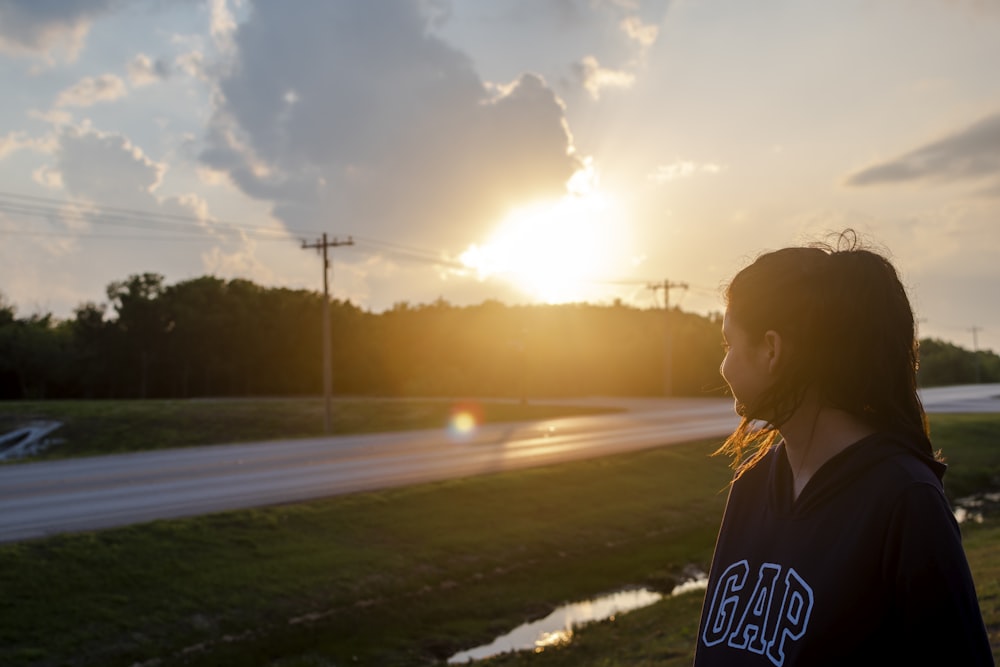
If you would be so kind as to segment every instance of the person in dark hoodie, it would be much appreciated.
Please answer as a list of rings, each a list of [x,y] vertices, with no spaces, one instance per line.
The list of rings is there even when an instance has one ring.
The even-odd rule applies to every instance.
[[[710,570],[694,662],[697,667],[864,665],[994,665],[992,654],[957,525],[940,483],[946,467],[934,454],[916,384],[917,352],[912,308],[892,263],[860,245],[853,231],[839,237],[838,246],[793,247],[763,254],[734,277],[727,289],[723,333],[727,352],[720,371],[732,390],[741,424],[718,451],[732,456],[736,470]]]

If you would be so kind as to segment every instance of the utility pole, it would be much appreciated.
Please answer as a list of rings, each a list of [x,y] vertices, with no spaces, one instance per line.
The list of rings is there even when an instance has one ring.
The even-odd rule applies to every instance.
[[[331,405],[332,383],[331,338],[329,287],[329,278],[331,263],[328,257],[328,248],[355,244],[350,236],[345,242],[337,239],[328,240],[326,232],[321,239],[311,244],[302,241],[302,249],[315,249],[322,252],[323,262],[323,301],[322,324],[322,357],[325,412],[325,422],[324,429],[326,433],[330,433],[332,429],[332,409]]]
[[[975,365],[975,383],[977,384],[981,382],[981,366],[980,357],[978,353],[978,332],[982,331],[982,327],[977,326],[973,326],[969,329],[973,335],[973,349]]]
[[[654,296],[661,288],[664,294],[665,330],[664,361],[664,395],[670,397],[673,393],[672,373],[673,367],[673,322],[670,312],[670,289],[689,289],[688,283],[672,282],[666,279],[659,283],[648,283],[646,288],[654,291]]]

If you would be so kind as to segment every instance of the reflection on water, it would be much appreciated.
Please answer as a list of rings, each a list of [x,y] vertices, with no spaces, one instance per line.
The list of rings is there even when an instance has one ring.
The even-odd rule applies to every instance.
[[[1000,508],[1000,492],[989,492],[970,496],[955,500],[955,506],[954,515],[958,523],[983,523],[985,514],[994,512]]]
[[[706,590],[708,582],[707,574],[699,571],[695,573],[693,577],[675,586],[670,593],[672,597],[700,590]]]
[[[651,605],[663,598],[663,594],[647,589],[621,591],[601,597],[562,606],[543,619],[522,625],[488,644],[455,654],[448,661],[449,665],[483,659],[511,651],[532,650],[539,653],[548,647],[568,642],[572,639],[574,629],[594,621],[613,619],[616,615]],[[705,589],[707,585],[707,577],[699,572],[694,578],[675,586],[671,593],[672,596]]]

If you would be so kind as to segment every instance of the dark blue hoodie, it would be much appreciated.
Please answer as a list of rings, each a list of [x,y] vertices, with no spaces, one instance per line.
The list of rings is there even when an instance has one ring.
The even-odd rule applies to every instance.
[[[942,489],[943,464],[920,454],[896,435],[874,434],[850,446],[823,465],[793,502],[792,475],[782,443],[733,483],[716,547],[700,626],[695,667],[865,665],[994,665],[991,650],[961,542],[959,529]]]

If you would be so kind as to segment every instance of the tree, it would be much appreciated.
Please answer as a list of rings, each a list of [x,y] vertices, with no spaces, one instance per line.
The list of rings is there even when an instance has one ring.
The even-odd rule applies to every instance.
[[[206,276],[182,282],[167,288],[162,296],[169,332],[167,343],[169,386],[171,394],[176,396],[211,395],[220,391],[219,378],[223,376],[232,343],[226,323],[233,305],[225,280],[215,277]]]
[[[74,319],[68,323],[73,347],[73,369],[79,396],[90,399],[108,395],[109,390],[108,385],[111,370],[108,364],[111,353],[108,337],[109,325],[104,319],[107,306],[103,304],[99,305],[92,302],[87,302],[78,306],[74,311]]]
[[[18,319],[15,308],[0,295],[0,398],[73,396],[116,397],[318,394],[322,387],[321,342],[322,295],[314,291],[263,287],[247,280],[205,276],[166,286],[161,275],[145,272],[107,286],[108,304],[82,303],[66,323],[45,314]],[[331,303],[334,391],[343,394],[533,397],[587,395],[663,395],[665,318],[662,310],[635,308],[622,303],[510,306],[494,301],[458,307],[441,299],[429,304],[401,303],[378,315],[343,300]],[[719,395],[725,386],[717,371],[722,358],[719,314],[704,316],[673,309],[668,314],[673,333],[672,382],[675,394],[694,396]],[[927,339],[921,342],[920,380],[923,386],[975,382],[977,363],[984,382],[1000,382],[1000,357],[990,351],[971,352],[941,340]]]
[[[921,385],[926,387],[969,383],[982,382],[1000,382],[1000,356],[988,350],[971,351],[940,339],[928,338],[920,340],[919,353],[920,361],[918,379]],[[980,370],[977,375],[977,364]]]
[[[27,398],[38,399],[45,398],[53,392],[59,393],[70,380],[69,359],[71,352],[71,341],[66,328],[58,326],[53,320],[51,314],[35,314],[27,318],[10,320],[4,318],[5,324],[0,325],[0,376],[3,380],[4,396],[8,398]]]
[[[169,327],[169,317],[160,298],[164,292],[163,275],[151,273],[130,276],[127,280],[112,282],[107,288],[107,296],[118,317],[112,321],[113,338],[117,344],[115,348],[122,364],[116,366],[128,374],[122,379],[126,395],[137,395],[140,399],[149,396],[152,388],[152,371],[154,363],[161,357]],[[138,377],[128,377],[129,369],[138,369]],[[129,385],[137,380],[136,393],[130,392]]]

